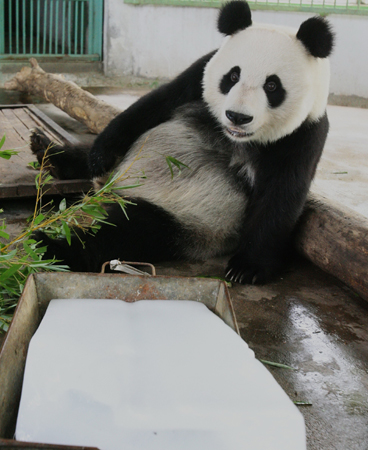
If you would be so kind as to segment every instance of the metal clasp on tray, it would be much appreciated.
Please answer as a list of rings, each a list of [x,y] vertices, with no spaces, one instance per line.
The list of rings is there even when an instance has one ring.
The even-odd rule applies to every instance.
[[[119,271],[128,274],[133,275],[156,276],[156,269],[152,264],[143,262],[129,262],[116,260],[112,260],[104,263],[101,269],[101,273],[105,273],[105,269],[107,265],[110,265],[110,269],[115,271]],[[132,266],[146,266],[151,269],[151,273],[144,271],[140,270]]]

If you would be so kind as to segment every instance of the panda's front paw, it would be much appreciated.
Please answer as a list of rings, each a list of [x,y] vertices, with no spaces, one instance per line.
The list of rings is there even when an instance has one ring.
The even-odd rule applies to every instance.
[[[37,158],[39,163],[41,164],[42,160],[44,157],[45,151],[50,148],[52,144],[51,140],[47,137],[41,129],[36,128],[32,132],[30,136],[30,148],[32,152]]]
[[[280,268],[274,265],[250,262],[244,255],[238,254],[231,258],[226,269],[226,279],[231,282],[243,284],[264,284],[270,281],[280,272]]]

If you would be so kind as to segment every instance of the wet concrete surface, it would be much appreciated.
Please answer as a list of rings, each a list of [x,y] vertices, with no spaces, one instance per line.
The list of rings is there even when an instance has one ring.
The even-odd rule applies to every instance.
[[[305,418],[309,450],[368,450],[368,304],[340,282],[303,259],[297,259],[281,279],[265,286],[231,286],[230,291],[242,337],[255,352],[257,358],[289,365],[295,370],[267,367],[292,400],[306,402],[312,405],[299,407]],[[158,275],[211,276],[223,276],[226,259],[216,259],[201,263],[176,262],[157,266]],[[25,219],[33,212],[34,199],[14,201],[4,201],[1,205],[11,233],[17,233],[25,223]],[[85,142],[94,138],[77,122],[47,105],[39,104],[40,108],[61,126]],[[36,99],[22,97],[16,92],[9,98],[0,93],[0,103],[19,103],[37,101]]]
[[[282,278],[266,286],[233,286],[230,291],[237,319],[242,337],[255,352],[257,358],[288,365],[296,370],[267,367],[292,400],[306,402],[312,405],[299,407],[306,421],[309,450],[368,450],[368,305],[337,280],[327,275],[305,260],[294,261],[293,266]],[[216,260],[201,264],[182,264],[172,267],[158,268],[158,273],[194,275],[204,274],[222,276],[226,260]]]

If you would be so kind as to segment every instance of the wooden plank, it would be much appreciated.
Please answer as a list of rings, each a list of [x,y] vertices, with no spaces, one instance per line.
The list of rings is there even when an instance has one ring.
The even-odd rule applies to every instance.
[[[75,138],[68,133],[51,119],[39,109],[33,105],[27,105],[27,112],[31,115],[36,116],[57,134],[60,138],[62,143],[68,142],[68,143],[77,145],[79,144],[79,140]]]
[[[14,113],[19,120],[30,130],[29,133],[34,129],[38,127],[42,129],[49,139],[54,140],[58,145],[62,144],[55,134],[51,132],[49,128],[45,126],[45,124],[34,116],[30,114],[27,108],[14,108]]]
[[[60,140],[56,133],[52,131],[51,127],[47,126],[44,121],[41,120],[27,109],[25,112],[32,121],[34,124],[33,128],[37,127],[42,129],[45,133],[47,137],[54,142],[59,145],[63,144],[62,140]]]
[[[14,131],[14,127],[9,121],[2,110],[0,112],[0,136],[6,135],[5,147],[1,149],[15,149],[24,145],[25,145],[18,134]]]
[[[24,142],[24,143],[28,145],[29,141],[30,132],[29,128],[24,125],[18,118],[16,114],[17,109],[2,109],[2,113],[6,116],[8,120],[13,126],[14,130],[20,137]],[[19,108],[19,110],[20,110],[25,108]]]
[[[55,142],[62,145],[67,144],[76,144],[79,142],[40,111],[33,105],[0,105],[0,139],[5,133],[6,139],[3,149],[13,149],[19,151],[18,155],[13,156],[10,160],[0,159],[0,199],[23,197],[32,197],[36,195],[35,180],[38,172],[28,167],[29,163],[36,160],[30,149],[29,140],[31,130],[37,127],[42,128],[46,135]],[[91,184],[89,180],[56,180],[50,185],[48,194],[66,194],[87,191],[91,188]]]
[[[44,189],[44,195],[62,195],[69,194],[77,192],[87,192],[92,188],[92,184],[89,180],[77,179],[75,180],[56,180],[52,183],[45,186]],[[24,184],[17,184],[9,185],[4,188],[0,188],[0,198],[34,197],[36,196],[37,192],[35,184],[31,185],[26,183]]]

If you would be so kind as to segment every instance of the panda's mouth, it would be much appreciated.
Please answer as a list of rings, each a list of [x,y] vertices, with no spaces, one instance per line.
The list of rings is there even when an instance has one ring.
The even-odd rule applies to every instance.
[[[232,136],[236,138],[242,138],[251,137],[254,133],[245,132],[245,131],[233,128],[225,127],[226,132]]]

